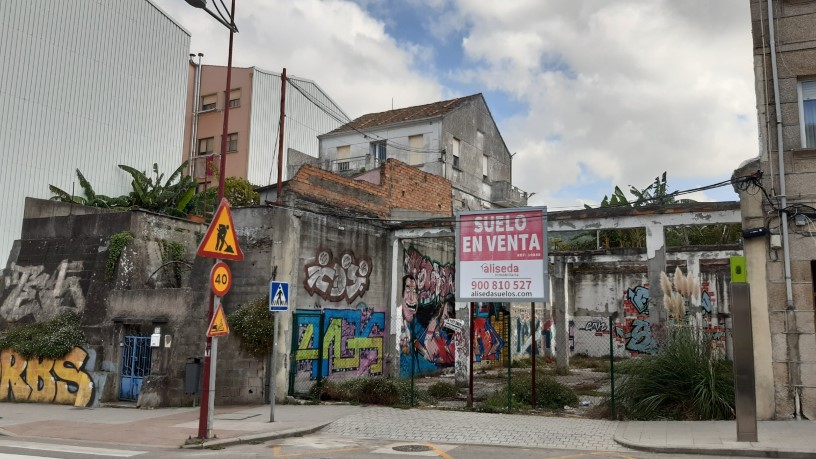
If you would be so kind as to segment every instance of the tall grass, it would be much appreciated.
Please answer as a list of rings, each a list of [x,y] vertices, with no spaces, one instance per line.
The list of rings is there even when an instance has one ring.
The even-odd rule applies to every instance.
[[[669,337],[657,355],[643,356],[621,363],[616,370],[619,376],[615,393],[620,414],[626,419],[647,420],[663,419],[682,420],[725,420],[734,418],[734,384],[732,364],[712,350],[709,340],[690,327],[672,326],[669,331]]]

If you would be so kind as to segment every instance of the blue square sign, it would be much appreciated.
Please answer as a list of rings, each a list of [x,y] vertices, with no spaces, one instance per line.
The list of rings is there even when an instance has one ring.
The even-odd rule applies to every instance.
[[[269,311],[274,312],[283,312],[289,310],[289,286],[287,282],[278,282],[272,281],[270,282],[269,299]]]

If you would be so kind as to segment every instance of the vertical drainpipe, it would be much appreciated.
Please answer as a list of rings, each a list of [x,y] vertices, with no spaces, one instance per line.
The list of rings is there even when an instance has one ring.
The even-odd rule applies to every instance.
[[[203,53],[198,53],[198,63],[194,62],[192,54],[190,58],[190,63],[195,67],[194,88],[192,112],[191,140],[189,162],[189,175],[193,177],[194,171],[194,163],[193,158],[195,157],[197,144],[197,132],[199,112],[200,96],[201,72],[201,58],[203,57]]]
[[[771,63],[776,116],[776,130],[777,136],[779,181],[780,185],[780,203],[781,207],[780,214],[782,234],[783,258],[786,292],[786,313],[787,317],[786,324],[786,332],[790,332],[787,328],[791,320],[796,328],[795,310],[792,287],[789,238],[785,172],[781,107],[778,79],[775,37],[773,0],[767,0]],[[796,371],[789,371],[789,384],[793,385],[797,383],[799,371],[798,364],[794,360],[798,361],[800,359],[790,359],[791,344],[789,341],[789,366],[794,366]],[[801,419],[799,405],[799,389],[794,387],[794,412],[796,419]],[[792,337],[791,333],[787,333],[788,338]],[[796,347],[798,352],[798,342]]]

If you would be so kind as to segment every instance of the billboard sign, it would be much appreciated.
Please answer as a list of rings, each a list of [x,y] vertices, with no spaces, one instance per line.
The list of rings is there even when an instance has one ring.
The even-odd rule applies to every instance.
[[[546,206],[457,213],[456,239],[457,281],[457,301],[514,302],[549,301],[547,226]]]

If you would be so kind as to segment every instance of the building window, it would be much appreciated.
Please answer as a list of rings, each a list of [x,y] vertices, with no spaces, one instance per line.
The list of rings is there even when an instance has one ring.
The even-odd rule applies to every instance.
[[[476,146],[479,150],[483,150],[484,148],[484,133],[480,131],[477,130],[476,135]]]
[[[212,95],[203,96],[201,99],[201,111],[208,111],[215,110],[217,105],[217,94],[210,94]]]
[[[455,138],[454,138],[452,142],[452,147],[453,167],[458,169],[460,166],[460,140]]]
[[[488,156],[483,154],[482,158],[482,162],[483,180],[488,180]]]
[[[337,165],[337,169],[339,172],[343,172],[351,170],[350,169],[350,164],[347,160],[342,162],[338,162]]]
[[[227,140],[227,151],[230,152],[234,152],[238,151],[238,135],[237,133],[233,133],[228,135]]]
[[[199,139],[198,144],[198,155],[201,156],[213,154],[214,150],[214,137]]]
[[[235,108],[240,107],[241,90],[239,89],[233,89],[230,94],[229,105],[230,108]]]
[[[799,81],[799,105],[801,128],[801,138],[803,148],[816,148],[816,80]]]
[[[371,143],[371,152],[374,158],[379,162],[384,162],[387,157],[387,146],[385,141],[377,142]]]
[[[424,141],[424,135],[421,134],[419,135],[408,136],[409,154],[409,161],[408,161],[410,165],[418,165],[424,163],[424,150],[425,146]]]

